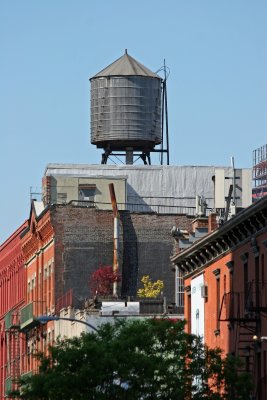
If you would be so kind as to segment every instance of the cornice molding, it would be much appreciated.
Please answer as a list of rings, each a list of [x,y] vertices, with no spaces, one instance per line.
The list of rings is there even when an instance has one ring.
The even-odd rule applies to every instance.
[[[182,251],[171,258],[171,261],[184,272],[185,276],[190,275],[196,270],[201,270],[213,262],[233,251],[240,246],[251,241],[251,235],[255,238],[259,235],[267,231],[267,198],[260,200],[249,207],[243,210],[233,218],[217,229]],[[257,256],[257,248],[260,247],[253,242],[255,256]],[[193,264],[193,270],[188,266]],[[267,239],[265,245],[267,253]],[[246,261],[243,256],[243,262],[247,262]]]

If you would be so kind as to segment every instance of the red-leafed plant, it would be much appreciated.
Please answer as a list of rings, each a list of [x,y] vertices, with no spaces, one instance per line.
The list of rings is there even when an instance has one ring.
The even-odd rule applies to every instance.
[[[114,272],[112,266],[100,266],[99,269],[94,272],[91,276],[89,284],[91,291],[92,295],[101,295],[99,296],[111,295],[113,290],[112,291],[113,283],[115,282],[119,282],[121,281],[121,277],[119,273],[118,272]]]

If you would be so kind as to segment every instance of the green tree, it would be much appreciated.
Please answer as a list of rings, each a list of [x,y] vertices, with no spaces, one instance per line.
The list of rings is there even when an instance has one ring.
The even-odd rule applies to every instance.
[[[141,319],[136,321],[130,320],[118,321],[114,325],[108,324],[102,325],[98,332],[60,341],[50,349],[49,357],[42,356],[40,362],[39,373],[21,381],[22,387],[18,397],[25,399],[46,400],[50,399],[57,400],[113,400],[117,399],[130,400],[190,400],[248,399],[250,387],[248,376],[237,374],[236,365],[233,360],[223,359],[219,349],[211,350],[203,345],[201,339],[197,337],[184,332],[184,321],[173,322],[167,319]],[[242,395],[237,394],[239,389],[242,385]],[[234,392],[235,397],[231,397]]]

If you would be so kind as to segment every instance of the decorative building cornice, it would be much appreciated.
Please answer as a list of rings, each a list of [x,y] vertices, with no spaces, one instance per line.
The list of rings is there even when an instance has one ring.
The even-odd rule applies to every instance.
[[[192,265],[191,261],[186,260],[186,264],[188,268],[189,271],[192,271],[193,269],[193,263]]]
[[[198,269],[201,269],[228,253],[232,251],[240,245],[250,241],[252,236],[256,239],[257,235],[267,230],[267,197],[265,197],[240,212],[234,217],[215,230],[194,243],[189,247],[183,250],[171,258],[171,260],[186,276]],[[257,253],[258,245],[256,246],[254,240],[252,244],[255,257]],[[266,244],[264,243],[267,252],[267,239]],[[244,258],[242,262],[246,262]]]
[[[208,261],[213,259],[213,253],[210,248],[207,247],[204,249],[208,256],[208,260],[207,258]]]
[[[214,243],[211,243],[209,247],[213,252],[214,256],[215,259],[219,254],[219,251],[216,247]]]
[[[247,226],[246,226],[245,222],[242,222],[240,225],[240,231],[241,229],[244,234],[245,236],[246,237],[250,235],[250,231],[249,231]]]
[[[25,258],[25,263],[29,263],[34,256],[39,254],[42,249],[49,243],[54,236],[54,232],[50,217],[49,207],[45,208],[40,215],[36,216],[33,205],[31,208],[30,222],[28,228],[24,230],[23,234],[21,236],[22,246],[22,252]]]
[[[219,250],[219,254],[220,253],[224,252],[225,249],[224,248],[221,244],[223,244],[219,241],[216,242],[216,246]]]
[[[230,237],[226,235],[222,237],[221,240],[223,244],[225,249],[227,250],[231,248],[233,244],[230,238],[228,238]]]

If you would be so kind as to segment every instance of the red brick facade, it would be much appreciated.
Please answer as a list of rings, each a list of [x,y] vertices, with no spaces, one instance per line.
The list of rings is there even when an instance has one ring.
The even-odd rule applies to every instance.
[[[204,342],[211,347],[221,347],[225,353],[233,353],[244,360],[244,369],[251,372],[255,386],[254,395],[256,400],[263,400],[267,398],[267,343],[260,338],[267,336],[267,321],[266,317],[267,305],[267,199],[262,199],[240,213],[217,229],[195,243],[189,248],[177,254],[172,260],[184,274],[185,294],[185,317],[188,322],[187,330],[196,333],[195,329],[196,325],[203,326]],[[196,286],[197,282],[201,282],[201,287]],[[198,315],[194,314],[197,308]]]
[[[54,240],[54,231],[50,221],[50,209],[44,210],[40,215],[36,215],[35,207],[33,202],[28,226],[21,237],[21,244],[25,262],[26,288],[26,304],[21,313],[21,328],[27,335],[27,359],[23,364],[21,373],[35,372],[37,365],[37,361],[34,355],[36,352],[47,351],[48,345],[52,343],[54,339],[54,330],[52,321],[45,328],[34,320],[38,316],[55,313],[55,291]],[[32,330],[34,328],[34,336]]]
[[[72,205],[51,205],[44,208],[33,201],[29,219],[0,249],[1,303],[1,335],[2,340],[1,365],[1,395],[5,393],[5,388],[11,388],[12,376],[35,372],[37,368],[36,352],[47,351],[48,345],[54,342],[54,323],[41,324],[35,319],[42,315],[58,314],[59,310],[67,306],[84,307],[85,299],[90,297],[89,281],[92,274],[100,265],[113,265],[113,215],[111,211]],[[173,303],[175,294],[174,274],[171,269],[170,254],[174,254],[177,249],[171,234],[171,228],[176,225],[188,230],[193,219],[184,215],[166,215],[120,212],[119,267],[122,274],[121,291],[124,296],[135,296],[143,275],[150,275],[152,280],[162,279],[164,283],[164,293],[169,303]],[[15,344],[15,337],[21,328],[19,336],[22,340],[17,371],[6,368],[10,364],[10,357],[6,346],[7,338]],[[5,330],[4,318],[10,310],[13,317],[17,317],[17,325],[7,332]],[[9,371],[7,376],[5,370]]]
[[[11,381],[10,377],[16,377],[20,374],[21,362],[26,350],[23,338],[16,327],[19,325],[19,316],[20,310],[26,302],[26,290],[24,264],[23,256],[20,243],[20,235],[27,225],[25,221],[0,247],[0,398],[4,398],[5,394],[5,385],[11,385]]]

